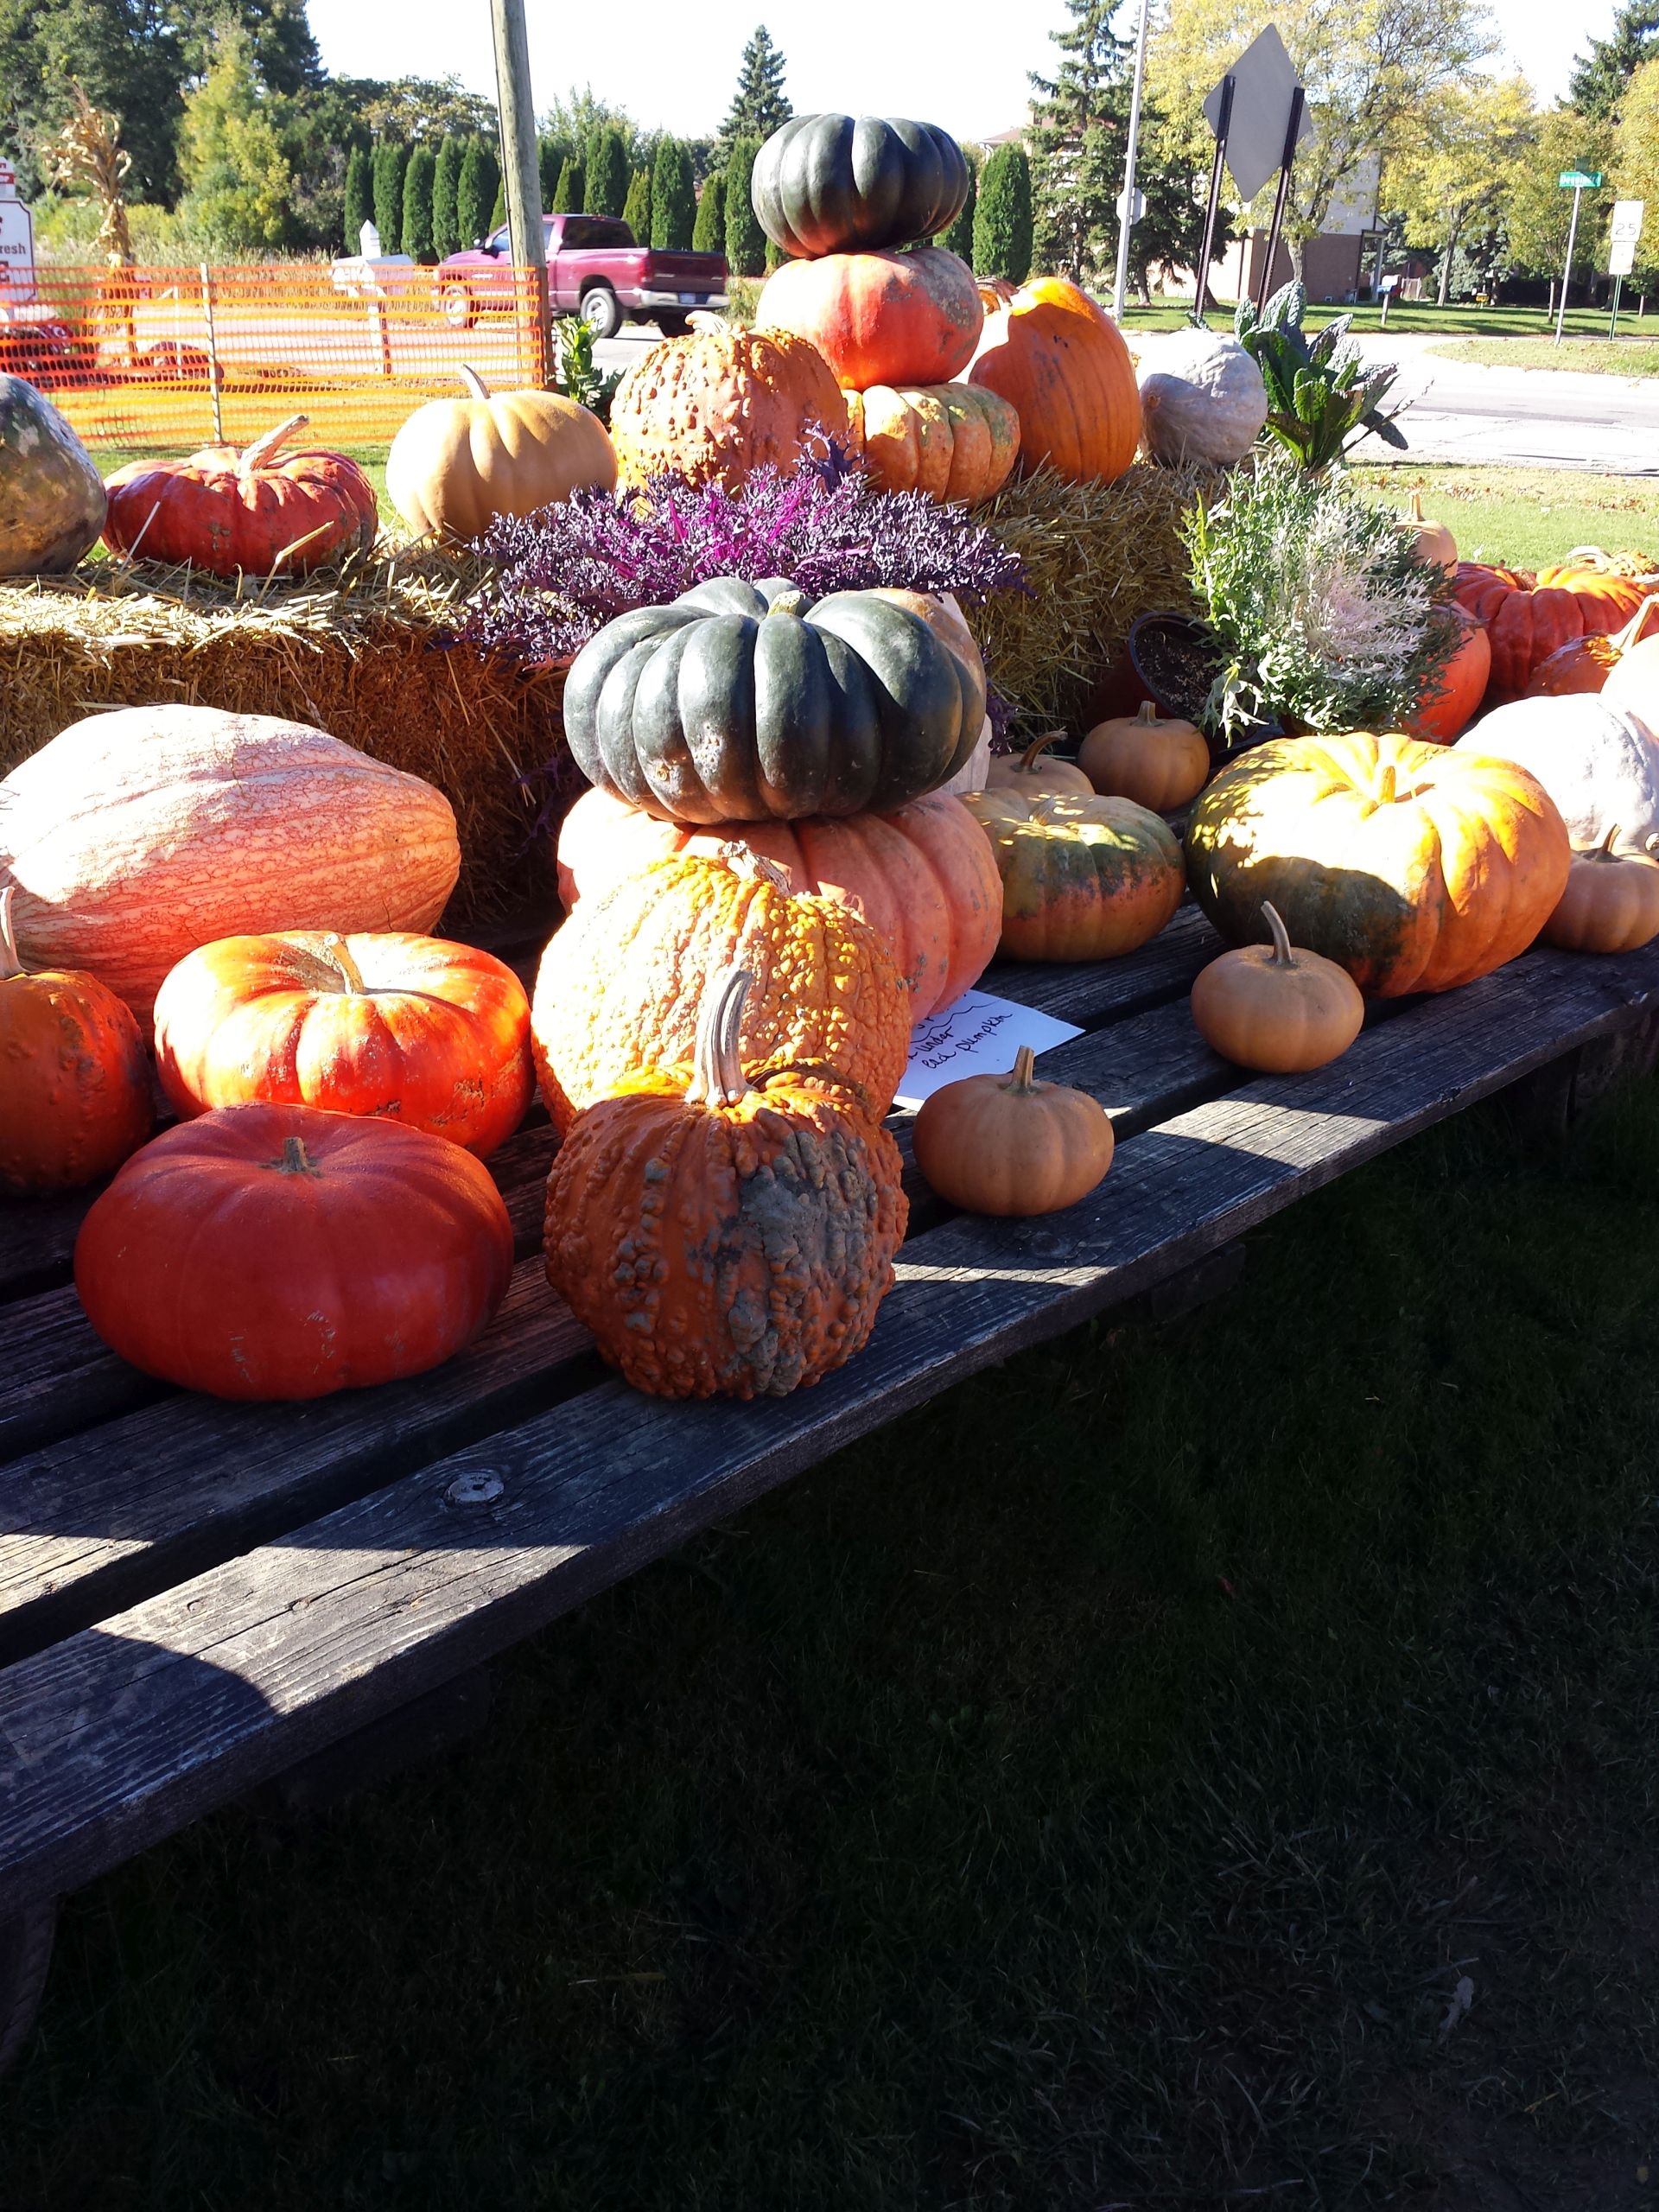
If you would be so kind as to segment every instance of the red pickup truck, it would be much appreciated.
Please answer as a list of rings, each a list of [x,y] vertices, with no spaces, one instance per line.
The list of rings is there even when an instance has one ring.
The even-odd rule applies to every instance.
[[[555,314],[580,314],[598,338],[612,337],[625,320],[653,320],[666,336],[682,334],[692,309],[722,308],[727,302],[728,263],[723,256],[640,247],[626,223],[601,215],[555,213],[543,216],[550,302]],[[508,230],[503,226],[477,247],[454,253],[439,264],[435,275],[435,299],[441,313],[457,329],[469,328],[480,310],[510,306],[513,294]]]

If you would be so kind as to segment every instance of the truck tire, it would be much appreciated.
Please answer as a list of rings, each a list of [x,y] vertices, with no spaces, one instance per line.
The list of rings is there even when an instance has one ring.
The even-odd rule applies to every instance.
[[[580,314],[596,340],[608,339],[615,335],[623,321],[622,311],[614,292],[605,283],[594,283],[582,295]]]
[[[438,289],[436,302],[440,314],[451,328],[463,332],[470,328],[474,320],[474,304],[469,289],[464,283],[455,282],[443,283]]]
[[[690,327],[689,315],[683,311],[660,310],[653,318],[664,339],[686,336]]]

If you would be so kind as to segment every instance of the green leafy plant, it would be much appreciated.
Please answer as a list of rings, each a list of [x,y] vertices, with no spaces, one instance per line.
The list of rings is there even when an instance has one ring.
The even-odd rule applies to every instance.
[[[1338,317],[1310,340],[1302,328],[1307,298],[1302,283],[1292,281],[1271,296],[1259,313],[1247,297],[1238,304],[1234,333],[1258,365],[1266,385],[1270,410],[1263,435],[1290,449],[1303,467],[1318,471],[1341,455],[1349,443],[1370,431],[1402,450],[1408,443],[1393,417],[1381,412],[1381,404],[1398,371],[1387,364],[1367,371],[1357,348],[1345,342],[1352,317]]]
[[[620,380],[620,372],[605,372],[597,366],[594,356],[594,333],[580,315],[559,317],[554,326],[557,366],[554,387],[608,424],[612,398]]]
[[[1201,717],[1206,728],[1230,745],[1252,724],[1274,721],[1311,730],[1400,728],[1435,683],[1456,649],[1459,632],[1447,607],[1452,587],[1443,570],[1422,559],[1394,515],[1363,500],[1339,479],[1299,468],[1281,454],[1235,474],[1227,499],[1206,512],[1198,505],[1184,524],[1194,593],[1213,632],[1219,669]]]

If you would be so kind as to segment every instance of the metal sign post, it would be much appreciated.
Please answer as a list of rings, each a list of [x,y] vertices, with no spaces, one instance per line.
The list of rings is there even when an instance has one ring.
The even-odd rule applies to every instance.
[[[1627,200],[1615,201],[1610,232],[1609,274],[1615,279],[1609,327],[1609,339],[1616,338],[1624,276],[1633,272],[1636,250],[1640,239],[1646,203],[1641,200]]]
[[[1236,91],[1236,80],[1230,73],[1223,79],[1219,90],[1218,118],[1215,124],[1216,148],[1211,176],[1198,272],[1194,313],[1196,321],[1202,324],[1206,312],[1209,276],[1223,179],[1224,162]]]
[[[1573,189],[1573,198],[1562,285],[1553,343],[1559,346],[1561,340],[1583,194],[1586,189],[1599,189],[1605,181],[1604,173],[1575,168],[1560,173],[1559,188]]]
[[[1305,110],[1305,90],[1299,83],[1294,92],[1266,254],[1256,304],[1259,310],[1264,305],[1272,290],[1272,271],[1279,246],[1290,188],[1293,168]]]

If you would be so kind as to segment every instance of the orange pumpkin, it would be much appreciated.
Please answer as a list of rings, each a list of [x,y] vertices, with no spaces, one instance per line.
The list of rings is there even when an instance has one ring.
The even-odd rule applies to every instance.
[[[734,846],[713,856],[683,852],[583,900],[551,939],[540,966],[531,1010],[532,1048],[543,1094],[556,1128],[565,1129],[578,1109],[608,1094],[639,1070],[689,1064],[701,1001],[720,976],[739,964],[755,977],[743,1017],[744,1061],[830,1065],[866,1099],[873,1120],[888,1111],[908,1058],[912,1006],[893,954],[881,936],[857,914],[827,897],[794,894],[779,868]]]
[[[1338,963],[1365,991],[1385,996],[1452,988],[1483,976],[1528,949],[1560,898],[1571,859],[1567,830],[1558,809],[1535,778],[1509,761],[1389,734],[1344,733],[1268,741],[1224,770],[1195,802],[1186,836],[1189,881],[1200,906],[1234,944],[1264,938],[1263,900],[1277,907],[1294,943]]]
[[[617,459],[605,427],[590,411],[562,394],[530,388],[493,395],[477,372],[463,364],[459,370],[467,397],[430,400],[407,416],[397,432],[385,463],[388,496],[415,534],[463,542],[481,534],[497,517],[525,516],[551,503],[565,501],[576,487],[615,486]]]
[[[1573,639],[1560,647],[1535,669],[1528,683],[1526,696],[1554,696],[1601,692],[1622,663],[1643,639],[1659,605],[1658,593],[1647,596],[1624,628],[1613,634],[1593,633]],[[1649,639],[1646,658],[1659,664],[1659,658]],[[1643,717],[1652,724],[1653,715]]]
[[[1003,883],[1002,951],[1017,958],[1059,961],[1100,960],[1134,950],[1163,929],[1180,903],[1184,885],[1180,847],[1160,817],[1126,799],[1065,794],[1025,796],[1005,789],[982,792],[965,801],[989,836]]]
[[[1465,563],[1456,569],[1456,599],[1488,628],[1493,665],[1487,703],[1495,706],[1524,696],[1534,671],[1560,647],[1580,638],[1618,632],[1637,612],[1643,600],[1659,587],[1659,576],[1592,549],[1582,549],[1567,562],[1534,574]]]
[[[853,444],[861,450],[874,483],[880,489],[895,492],[920,490],[942,501],[975,504],[993,495],[1013,471],[1020,449],[1020,423],[1013,406],[988,390],[957,384],[899,388],[882,385],[846,396]]]
[[[1209,747],[1202,733],[1188,720],[1160,716],[1154,702],[1147,699],[1134,718],[1113,718],[1098,724],[1087,734],[1079,750],[1078,763],[1097,794],[1124,798],[1159,813],[1185,806],[1202,788],[1211,769]]]
[[[1067,480],[1116,480],[1134,462],[1141,437],[1142,412],[1134,364],[1116,324],[1076,286],[1062,277],[1036,277],[988,316],[967,381],[996,392],[1015,407],[1021,428],[1020,470],[1029,474],[1046,461]]]
[[[487,1169],[457,1146],[391,1122],[259,1103],[219,1110],[168,1129],[130,1160],[90,1209],[75,1245],[75,1285],[94,1331],[133,1366],[182,1387],[233,1400],[304,1400],[421,1373],[448,1358],[480,1330],[505,1295],[514,1262],[512,1220]]]
[[[1070,1206],[1098,1185],[1109,1167],[1116,1147],[1112,1124],[1103,1106],[1087,1092],[1035,1078],[1033,1049],[1022,1046],[1008,1074],[979,1074],[944,1085],[923,1102],[913,1125],[912,1142],[917,1165],[931,1188],[950,1203],[971,1211],[1002,1217],[1036,1216]]]
[[[560,896],[566,907],[678,852],[716,856],[725,846],[738,845],[780,868],[792,892],[824,897],[860,914],[886,941],[910,990],[912,1021],[949,1004],[977,981],[995,952],[1001,924],[1001,887],[993,855],[969,810],[955,797],[934,794],[885,814],[722,826],[704,832],[650,816],[594,788],[576,801],[560,828],[557,853]]]
[[[790,332],[816,346],[843,387],[862,392],[874,386],[938,385],[956,376],[971,360],[984,318],[980,296],[971,271],[957,256],[941,248],[926,245],[912,251],[829,254],[814,260],[788,260],[766,280],[755,307],[757,328]]]
[[[1357,985],[1344,967],[1304,948],[1293,948],[1281,918],[1270,902],[1264,902],[1262,912],[1272,935],[1270,945],[1247,945],[1224,953],[1204,968],[1192,984],[1190,1004],[1195,1027],[1214,1051],[1239,1065],[1268,1073],[1304,1072],[1326,1065],[1349,1049],[1363,1027],[1365,1003]]]
[[[1436,520],[1427,519],[1423,513],[1421,492],[1414,490],[1411,493],[1406,526],[1412,534],[1419,557],[1454,575],[1459,562],[1455,539],[1449,527]]]
[[[738,1048],[748,974],[740,969],[710,980],[702,995],[690,1066],[640,1068],[573,1120],[549,1176],[544,1236],[548,1280],[593,1333],[601,1354],[639,1389],[673,1398],[779,1396],[815,1382],[863,1346],[887,1289],[907,1216],[895,1142],[844,1089],[834,1069],[746,1064]]]
[[[164,981],[155,1006],[157,1062],[166,1095],[181,1116],[256,1100],[402,1121],[486,1157],[518,1126],[533,1092],[527,996],[517,976],[501,962],[469,946],[415,934],[292,931],[220,939],[185,957]]]
[[[359,466],[343,454],[315,448],[281,454],[280,448],[308,421],[302,413],[277,426],[243,450],[217,444],[173,462],[138,461],[117,470],[106,481],[108,511],[103,535],[112,552],[174,564],[190,563],[223,578],[238,575],[295,576],[372,546],[378,526],[374,488]]]
[[[1649,944],[1659,932],[1659,865],[1649,853],[1620,853],[1617,849],[1621,829],[1614,825],[1599,848],[1574,855],[1562,897],[1544,926],[1542,934],[1548,943],[1572,950],[1604,954],[1630,951]]]
[[[1408,734],[1427,741],[1450,744],[1460,734],[1478,711],[1489,683],[1491,664],[1491,646],[1485,629],[1460,607],[1446,608],[1444,618],[1456,622],[1460,632],[1459,643],[1435,685],[1407,722]]]
[[[1094,785],[1079,763],[1052,755],[1048,750],[1066,734],[1062,731],[1052,731],[1039,737],[1017,754],[993,755],[987,777],[986,789],[1015,791],[1027,797],[1041,793],[1067,793],[1085,797],[1094,794]]]
[[[14,889],[0,890],[0,1192],[19,1197],[79,1187],[112,1170],[143,1143],[154,1122],[148,1065],[137,1024],[125,1003],[85,972],[26,969],[18,950],[13,928]]]
[[[790,472],[798,467],[814,429],[844,442],[848,435],[846,405],[835,377],[814,346],[783,330],[741,329],[720,321],[653,346],[625,372],[612,401],[609,429],[621,482],[637,486],[653,474],[671,471],[697,483],[715,481],[734,492],[753,469],[768,465]]]

